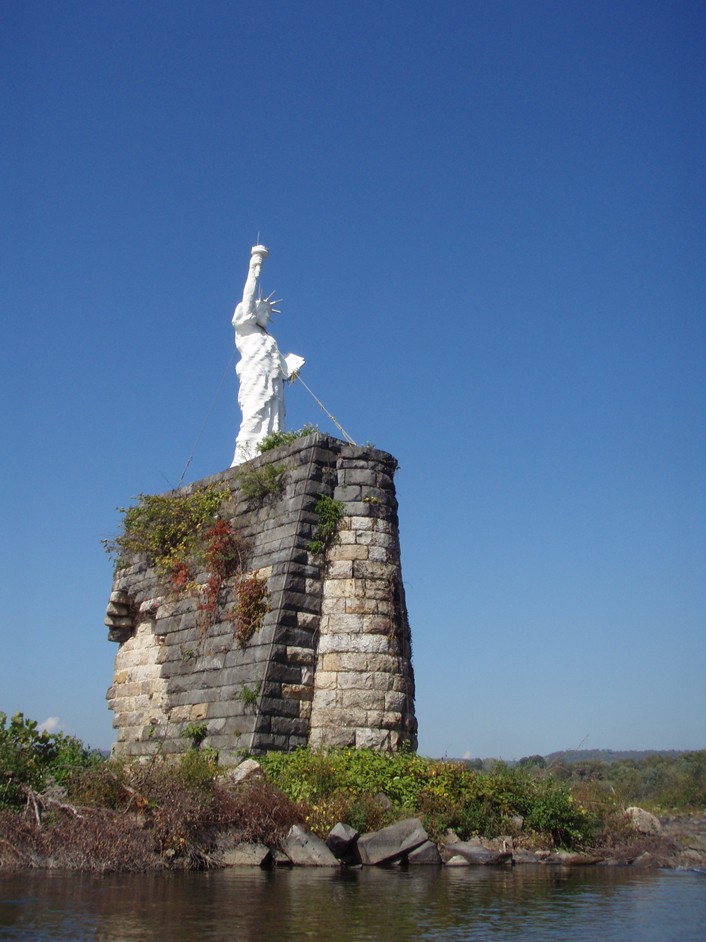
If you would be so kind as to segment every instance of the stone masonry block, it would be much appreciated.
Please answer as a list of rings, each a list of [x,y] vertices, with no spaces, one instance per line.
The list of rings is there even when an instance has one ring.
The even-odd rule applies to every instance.
[[[398,673],[393,675],[392,690],[413,695],[414,691],[413,681],[410,676],[406,671],[402,670]]]
[[[337,689],[337,683],[338,673],[335,671],[326,671],[320,668],[316,673],[316,691],[317,693],[323,690]]]
[[[343,559],[339,560],[334,560],[330,562],[327,568],[327,578],[332,579],[349,579],[353,577],[353,561],[350,559]]]
[[[260,714],[274,716],[298,717],[299,713],[298,700],[269,697],[263,697],[260,702]]]
[[[394,574],[394,569],[390,565],[369,559],[370,560],[356,560],[353,564],[353,574],[354,578],[362,578],[376,580],[389,580]]]
[[[323,654],[332,653],[358,653],[381,654],[388,653],[389,645],[388,639],[383,636],[350,634],[342,635],[321,636],[319,644],[319,653]]]
[[[329,656],[338,658],[337,670],[364,672],[372,671],[377,672],[395,673],[399,668],[397,658],[388,654],[350,653]]]
[[[367,579],[365,582],[365,589],[366,597],[373,600],[385,600],[390,599],[393,591],[393,587],[388,579]]]
[[[342,484],[351,485],[357,484],[369,488],[377,488],[379,474],[374,470],[366,467],[367,468],[353,469],[344,468],[342,472],[339,476],[339,480]]]
[[[380,634],[387,635],[391,634],[393,627],[389,618],[381,615],[364,615],[362,618],[364,632],[372,634]]]
[[[363,596],[358,598],[338,600],[343,602],[343,610],[346,614],[359,615],[366,615],[374,613],[376,603]]]
[[[317,668],[317,685],[319,684],[322,673],[333,672],[343,669],[344,656],[337,653],[327,653],[319,657]],[[356,657],[364,658],[361,654]],[[350,669],[358,669],[357,665],[356,667]]]
[[[172,723],[186,723],[205,720],[208,715],[208,703],[197,703],[195,704],[186,704],[180,707],[177,707],[170,712],[170,719]]]
[[[384,693],[375,690],[345,689],[338,692],[340,705],[344,708],[351,709],[359,709],[369,711],[381,711],[384,706]]]
[[[366,531],[370,531],[376,528],[376,523],[375,519],[367,514],[356,516],[350,516],[346,518],[347,525],[350,530],[354,532]]]
[[[387,564],[389,561],[390,551],[385,545],[379,546],[371,545],[368,550],[368,557],[371,563],[375,562]]]
[[[369,530],[371,531],[357,531],[356,536],[356,544],[368,547],[374,546],[387,548],[392,556],[397,556],[399,551],[397,543],[393,536],[385,531]]]
[[[356,730],[355,747],[358,749],[370,749],[384,751],[388,750],[391,744],[390,731],[373,728],[362,728]]]
[[[404,709],[406,704],[407,696],[404,692],[392,690],[385,694],[385,700],[384,707],[386,712],[402,712]]]
[[[301,665],[313,666],[315,662],[315,654],[311,648],[290,646],[286,648],[286,658],[288,662]]]
[[[318,626],[319,615],[307,612],[300,611],[296,613],[296,622],[298,627],[309,630],[316,630]]]
[[[335,499],[347,503],[360,501],[362,496],[361,487],[358,485],[339,485],[335,490],[334,495]]]
[[[375,714],[375,722],[380,728],[392,730],[402,729],[403,715],[402,711],[398,711],[384,710],[381,715]],[[368,714],[368,724],[371,725],[372,714]]]
[[[343,543],[332,546],[329,550],[328,557],[331,566],[338,562],[345,562],[355,560],[364,560],[368,558],[368,549],[366,546],[358,545],[353,540],[349,543]],[[356,533],[351,535],[355,537]],[[340,576],[334,576],[336,579]]]
[[[284,683],[282,685],[282,697],[297,700],[312,700],[314,691],[311,685]]]
[[[327,689],[323,689],[319,688],[316,692],[315,698],[317,710],[328,709],[332,707],[339,706],[338,699],[338,692],[335,688]]]
[[[345,748],[355,746],[356,742],[356,731],[354,728],[350,729],[346,729],[326,727],[312,727],[309,737],[309,743],[312,749],[329,748]]]
[[[366,713],[365,709],[358,707],[353,707],[344,708],[336,705],[321,711],[316,710],[317,722],[324,726],[334,729],[349,729],[353,727],[366,725]],[[315,701],[312,708],[316,708]]]
[[[321,590],[321,582],[319,577],[315,578],[311,577],[304,580],[304,590],[307,595],[317,597]]]
[[[296,735],[306,736],[308,729],[308,722],[299,717],[295,718],[290,718],[273,715],[271,719],[271,730],[273,735],[282,734],[287,736]]]
[[[324,598],[351,598],[363,595],[365,594],[365,585],[362,580],[350,579],[338,579],[334,580],[328,580],[324,588]]]
[[[338,673],[338,683],[339,689],[351,689],[375,691],[379,696],[380,709],[384,704],[384,698],[387,693],[392,690],[393,676],[385,672],[355,672],[343,671]]]
[[[364,626],[364,620],[363,616],[356,614],[333,614],[322,618],[322,633],[325,631],[329,633],[354,633],[362,631]],[[326,623],[324,629],[324,620]]]
[[[321,611],[322,613],[322,618],[327,615],[334,614],[345,613],[347,610],[349,600],[342,597],[331,598],[326,596],[322,601]]]
[[[283,693],[285,684],[297,686],[301,680],[301,666],[294,664],[284,664],[273,662],[268,667],[267,675],[269,681],[277,681],[283,683]]]

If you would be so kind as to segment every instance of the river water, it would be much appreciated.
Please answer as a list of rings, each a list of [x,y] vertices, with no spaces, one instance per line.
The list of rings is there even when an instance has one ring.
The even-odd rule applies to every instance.
[[[512,869],[427,867],[330,871],[303,869],[267,871],[244,869],[198,873],[95,875],[52,872],[0,873],[0,939],[39,942],[100,942],[286,942],[290,940],[338,942],[446,942],[522,940],[526,942],[702,942],[706,937],[706,876],[691,872],[637,871],[630,868],[561,868],[518,866]]]

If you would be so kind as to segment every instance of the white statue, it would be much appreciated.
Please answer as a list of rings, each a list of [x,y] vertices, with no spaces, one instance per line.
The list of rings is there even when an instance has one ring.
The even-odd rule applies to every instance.
[[[290,354],[285,357],[281,354],[275,340],[266,330],[273,313],[278,313],[271,295],[267,298],[256,296],[263,262],[269,253],[265,246],[257,245],[252,248],[249,270],[241,302],[236,306],[232,321],[235,331],[235,343],[241,357],[236,367],[239,384],[238,401],[242,414],[242,421],[236,441],[236,447],[232,467],[256,456],[258,443],[272,432],[283,431],[285,426],[284,381],[295,377],[304,362],[303,358]]]

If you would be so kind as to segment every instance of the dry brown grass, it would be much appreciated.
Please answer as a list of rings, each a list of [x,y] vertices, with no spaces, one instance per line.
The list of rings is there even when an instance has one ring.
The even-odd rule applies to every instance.
[[[161,761],[148,766],[123,766],[107,764],[94,772],[82,772],[72,784],[69,798],[60,800],[28,791],[26,807],[19,811],[0,810],[0,868],[61,868],[99,872],[122,871],[143,871],[174,867],[194,869],[212,866],[211,854],[226,834],[228,843],[257,842],[278,848],[293,823],[304,824],[305,811],[264,779],[238,786],[224,785],[215,774],[209,774],[209,763],[178,767]]]

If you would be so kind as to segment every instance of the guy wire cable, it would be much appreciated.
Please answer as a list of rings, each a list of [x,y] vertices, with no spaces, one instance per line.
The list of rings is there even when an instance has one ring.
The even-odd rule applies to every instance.
[[[356,442],[352,439],[341,425],[331,413],[326,408],[323,404],[301,378],[298,371],[291,380],[294,381],[298,380],[304,387],[321,408],[336,426],[349,444],[356,445]]]

